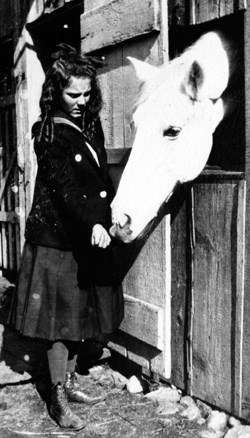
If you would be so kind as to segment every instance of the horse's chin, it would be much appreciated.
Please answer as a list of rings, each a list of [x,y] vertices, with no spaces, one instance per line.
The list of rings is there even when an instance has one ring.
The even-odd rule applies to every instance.
[[[150,235],[155,223],[155,218],[154,218],[141,230],[143,231],[138,231],[137,233],[133,232],[130,228],[122,227],[118,224],[113,224],[110,229],[109,231],[112,237],[117,239],[127,244],[127,243],[131,243],[136,240],[146,240]]]
[[[115,222],[111,227],[109,231],[111,236],[125,243],[129,243],[134,240],[134,237],[132,231],[130,227],[131,221],[130,217],[126,215],[123,216],[127,219],[121,223],[123,224],[121,226],[120,222]]]

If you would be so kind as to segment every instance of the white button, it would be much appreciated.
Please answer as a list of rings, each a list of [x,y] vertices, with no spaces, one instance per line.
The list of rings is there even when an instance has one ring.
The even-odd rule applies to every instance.
[[[105,191],[101,191],[100,194],[101,199],[102,198],[106,198],[107,196],[107,192]]]
[[[75,160],[76,162],[80,162],[82,160],[82,156],[80,154],[76,154],[78,155],[75,155]]]

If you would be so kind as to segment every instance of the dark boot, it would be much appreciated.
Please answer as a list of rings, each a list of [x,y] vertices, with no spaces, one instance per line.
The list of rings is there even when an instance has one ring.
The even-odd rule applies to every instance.
[[[72,412],[69,406],[65,390],[65,385],[61,384],[61,382],[59,382],[52,387],[51,395],[50,414],[53,420],[55,420],[60,427],[65,428],[76,430],[79,430],[85,427],[85,423],[82,419]]]
[[[94,397],[90,396],[79,390],[79,386],[76,381],[76,376],[75,372],[70,372],[66,373],[66,385],[65,383],[67,397],[69,402],[76,402],[90,404],[95,404],[105,400],[106,396],[107,395],[98,396]]]

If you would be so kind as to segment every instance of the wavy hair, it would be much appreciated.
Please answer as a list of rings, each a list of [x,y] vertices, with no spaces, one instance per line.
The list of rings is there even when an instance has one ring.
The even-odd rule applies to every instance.
[[[78,77],[88,77],[91,81],[91,93],[86,112],[84,131],[91,138],[95,131],[95,125],[100,111],[102,107],[102,99],[101,92],[97,78],[97,68],[104,66],[104,60],[96,57],[81,55],[72,47],[64,42],[56,46],[57,51],[52,54],[53,63],[47,72],[43,86],[40,100],[41,116],[42,121],[38,137],[39,142],[43,136],[49,142],[53,141],[54,131],[53,112],[60,107],[60,101],[63,89],[69,85],[71,76]]]

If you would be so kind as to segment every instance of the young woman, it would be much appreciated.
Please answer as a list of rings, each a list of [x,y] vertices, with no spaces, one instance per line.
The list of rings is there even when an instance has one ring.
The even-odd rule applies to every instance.
[[[123,317],[123,300],[121,288],[117,285],[113,265],[111,239],[108,230],[111,224],[110,215],[110,203],[114,194],[108,171],[103,133],[99,117],[102,101],[101,95],[96,76],[96,69],[101,66],[102,61],[92,57],[82,56],[71,47],[62,43],[53,55],[53,63],[46,76],[40,101],[41,115],[32,130],[38,166],[33,203],[27,222],[25,236],[26,240],[12,308],[11,319],[16,329],[27,337],[47,339],[47,352],[51,383],[50,415],[61,427],[79,430],[85,425],[81,418],[71,411],[68,402],[96,403],[104,398],[90,397],[77,389],[75,381],[75,367],[80,342],[84,339],[112,333],[119,325]]]

